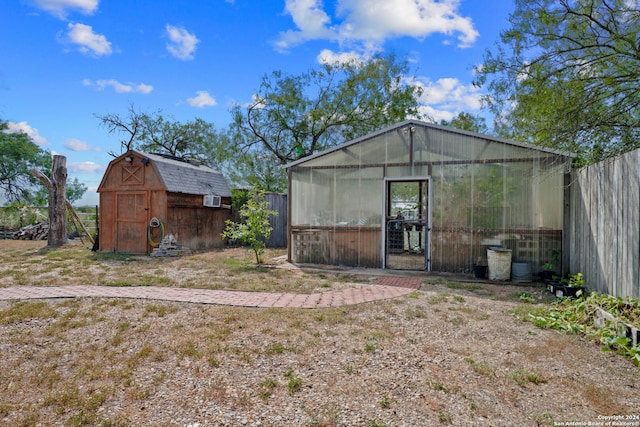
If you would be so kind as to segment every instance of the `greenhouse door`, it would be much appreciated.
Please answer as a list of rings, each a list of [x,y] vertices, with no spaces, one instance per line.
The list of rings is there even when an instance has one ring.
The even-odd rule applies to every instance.
[[[429,204],[429,183],[428,179],[418,180],[386,181],[386,215],[384,240],[385,256],[385,268],[394,269],[419,270],[429,270]]]

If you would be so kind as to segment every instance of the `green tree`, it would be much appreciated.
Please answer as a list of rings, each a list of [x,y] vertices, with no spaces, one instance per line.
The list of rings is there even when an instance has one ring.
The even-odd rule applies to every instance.
[[[228,176],[232,182],[243,184],[253,189],[268,192],[286,192],[287,188],[287,182],[284,170],[282,165],[272,153],[259,152],[254,154],[246,153],[241,153],[237,156],[232,158],[233,166],[228,168]]]
[[[65,190],[66,198],[71,204],[81,199],[87,190],[87,186],[76,178],[67,181]],[[44,186],[40,185],[38,189],[27,196],[25,203],[27,203],[36,206],[46,206],[48,203],[48,191]],[[49,164],[49,167],[41,170],[45,175],[50,176],[51,167]]]
[[[182,124],[169,116],[163,116],[161,109],[151,114],[144,113],[138,110],[131,104],[126,115],[122,115],[115,113],[96,115],[102,126],[106,127],[109,134],[116,134],[124,136],[120,143],[122,152],[135,149],[147,152],[158,152],[174,156],[194,158],[206,161],[220,157],[211,154],[215,151],[215,141],[219,137],[212,124],[200,118]],[[121,153],[110,152],[115,157]],[[229,153],[223,153],[223,157]]]
[[[484,99],[498,118],[496,130],[504,136],[579,153],[585,162],[593,162],[640,146],[640,93],[637,89],[640,73],[640,10],[637,1],[614,0],[515,0],[515,10],[510,17],[511,28],[501,33],[500,41],[494,50],[486,52],[482,66],[478,68],[477,85],[488,84],[489,95]]]
[[[235,239],[240,241],[249,246],[254,253],[256,258],[256,262],[260,264],[264,262],[265,240],[270,237],[272,229],[269,222],[269,217],[277,215],[277,211],[269,210],[269,203],[265,198],[263,192],[258,191],[254,191],[250,193],[245,204],[239,209],[239,214],[244,222],[236,223],[230,220],[226,221],[226,227],[222,235],[223,238]]]
[[[324,63],[319,68],[297,75],[288,75],[279,70],[264,76],[252,103],[245,107],[238,105],[232,109],[231,142],[236,152],[245,153],[254,158],[257,167],[262,158],[276,164],[282,165],[353,139],[410,117],[419,117],[418,100],[422,90],[418,87],[405,83],[408,70],[407,62],[397,61],[394,55],[382,56],[378,55],[364,62]],[[286,187],[284,170],[272,168],[267,171],[272,180],[279,180],[282,186]],[[263,177],[253,176],[257,181]]]
[[[83,183],[78,180],[78,178],[73,178],[73,180],[67,181],[66,193],[66,197],[69,202],[73,204],[75,202],[81,199],[84,194],[85,194],[87,190],[87,186]]]
[[[39,181],[28,172],[33,168],[46,170],[51,168],[51,155],[33,142],[27,134],[21,132],[13,133],[7,133],[8,125],[5,121],[0,121],[0,190],[8,201],[28,201],[33,188],[40,185]]]
[[[488,134],[489,130],[486,124],[486,121],[484,117],[478,116],[465,112],[461,112],[456,116],[449,121],[443,120],[439,121],[439,125],[452,127],[458,129],[484,134]]]

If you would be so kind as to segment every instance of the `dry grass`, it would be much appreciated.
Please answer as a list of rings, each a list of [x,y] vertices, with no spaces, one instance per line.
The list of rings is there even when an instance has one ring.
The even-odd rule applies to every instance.
[[[596,421],[598,415],[640,414],[636,391],[640,384],[637,368],[619,355],[602,353],[594,344],[553,331],[533,329],[533,325],[519,321],[511,313],[522,305],[513,286],[461,283],[437,279],[403,298],[321,310],[246,308],[118,299],[81,299],[0,303],[0,426],[60,425],[65,426],[226,426],[247,425],[278,426],[380,426],[405,425],[550,426],[563,421]],[[44,250],[44,242],[8,242],[0,248],[0,275],[2,286],[84,284],[174,286],[224,289],[308,292],[372,283],[370,276],[254,267],[251,255],[242,249],[202,253],[183,258],[155,259],[93,253],[76,244],[53,251]],[[268,253],[268,260],[282,255],[282,250]],[[525,289],[538,297],[544,292],[535,288]]]
[[[168,286],[188,288],[307,293],[343,287],[345,283],[370,283],[370,277],[336,273],[312,274],[297,270],[285,270],[273,268],[277,258],[286,255],[286,250],[268,250],[266,255],[267,263],[262,266],[253,265],[253,255],[243,248],[207,251],[189,256],[164,258],[138,257],[125,254],[92,252],[77,242],[50,250],[43,241],[21,241],[5,240],[1,252],[4,259],[12,262],[0,263],[0,286],[57,286],[62,285],[149,286]]]

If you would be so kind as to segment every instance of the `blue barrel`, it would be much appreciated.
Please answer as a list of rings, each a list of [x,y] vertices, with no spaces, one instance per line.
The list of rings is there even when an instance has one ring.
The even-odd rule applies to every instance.
[[[530,263],[526,262],[513,262],[511,272],[512,280],[519,282],[532,282],[532,268]]]

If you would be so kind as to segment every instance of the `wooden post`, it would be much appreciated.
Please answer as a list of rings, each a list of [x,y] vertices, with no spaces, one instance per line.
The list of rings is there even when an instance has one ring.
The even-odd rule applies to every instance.
[[[67,176],[66,161],[66,157],[58,155],[54,155],[53,159],[52,174],[52,179],[48,178],[38,170],[34,169],[30,172],[35,176],[46,186],[49,191],[48,201],[49,221],[48,246],[60,246],[67,243],[66,204],[66,182]]]
[[[90,234],[89,232],[84,225],[82,221],[73,207],[69,201],[65,198],[65,204],[68,211],[77,224],[80,226],[84,233],[87,237],[89,241],[93,244],[95,243],[93,238]]]

